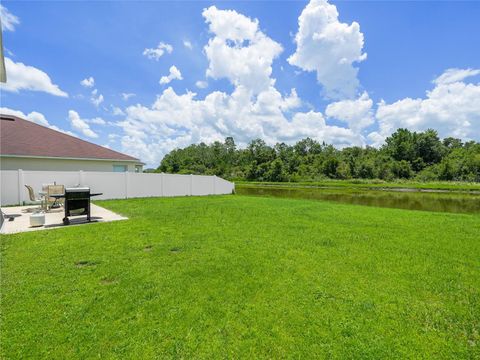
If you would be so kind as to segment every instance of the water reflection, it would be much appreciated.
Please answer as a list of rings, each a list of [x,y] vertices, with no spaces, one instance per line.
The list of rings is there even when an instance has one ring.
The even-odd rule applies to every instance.
[[[480,194],[454,193],[436,193],[414,192],[404,192],[369,190],[336,189],[314,188],[282,188],[262,186],[243,186],[239,185],[236,190],[236,194],[246,195],[267,196],[291,198],[312,199],[331,201],[343,203],[371,206],[393,208],[442,212],[465,213],[480,213]]]

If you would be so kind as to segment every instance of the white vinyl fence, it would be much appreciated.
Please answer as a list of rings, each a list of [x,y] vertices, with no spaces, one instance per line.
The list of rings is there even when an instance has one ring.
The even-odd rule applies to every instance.
[[[92,193],[104,193],[94,199],[123,199],[141,197],[162,197],[208,195],[231,194],[234,190],[234,183],[215,176],[184,175],[156,173],[138,173],[126,172],[122,173],[108,172],[72,171],[35,171],[13,170],[1,170],[0,174],[1,190],[0,205],[13,205],[22,204],[29,201],[27,190],[24,185],[31,185],[37,195],[43,184],[58,184],[66,187],[85,186],[90,187]]]

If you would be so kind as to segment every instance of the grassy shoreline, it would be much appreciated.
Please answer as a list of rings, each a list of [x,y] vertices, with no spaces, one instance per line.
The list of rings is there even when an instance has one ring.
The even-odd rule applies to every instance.
[[[419,191],[426,190],[432,191],[436,190],[440,191],[463,192],[475,192],[480,191],[480,183],[454,182],[426,182],[428,183],[409,181],[402,181],[388,182],[380,180],[323,180],[321,181],[280,182],[267,182],[245,181],[235,181],[235,184],[241,186],[265,186],[288,187],[299,187],[340,188],[356,188],[361,189],[384,190],[392,189],[393,190],[415,190]]]

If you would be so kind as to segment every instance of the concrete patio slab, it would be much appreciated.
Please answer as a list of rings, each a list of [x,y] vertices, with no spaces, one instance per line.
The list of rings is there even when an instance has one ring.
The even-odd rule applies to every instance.
[[[52,229],[80,225],[85,225],[97,222],[107,222],[121,220],[126,220],[127,218],[94,204],[91,204],[91,222],[87,222],[85,215],[69,217],[71,225],[63,225],[64,208],[52,209],[45,214],[45,225],[38,227],[30,227],[30,216],[35,208],[35,206],[27,206],[7,207],[1,208],[5,218],[0,231],[1,234],[10,234],[22,232],[42,230]],[[14,219],[12,221],[8,220],[12,218]]]

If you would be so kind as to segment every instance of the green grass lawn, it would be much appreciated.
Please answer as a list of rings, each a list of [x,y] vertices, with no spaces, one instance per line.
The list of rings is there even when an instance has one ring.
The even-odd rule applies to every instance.
[[[480,216],[413,211],[346,205],[317,201],[237,196],[221,196],[105,201],[98,204],[128,216],[130,220],[1,237],[1,359],[46,358],[50,359],[119,358],[123,359],[160,358],[297,358],[386,358],[424,358],[479,359],[480,353]]]

